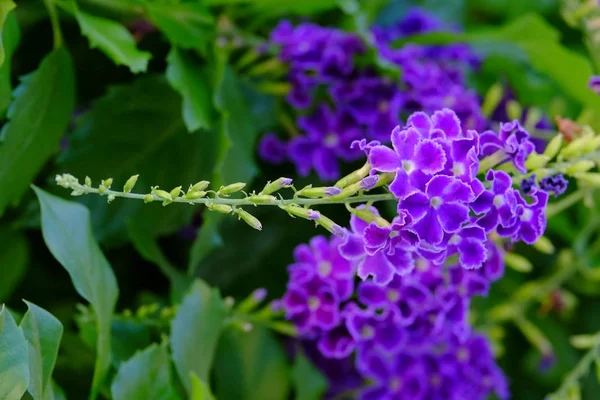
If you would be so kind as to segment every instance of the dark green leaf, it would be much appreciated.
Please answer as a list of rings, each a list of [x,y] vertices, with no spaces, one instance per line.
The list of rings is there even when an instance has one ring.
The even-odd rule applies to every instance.
[[[20,30],[14,13],[11,13],[7,18],[1,33],[0,37],[4,45],[5,51],[5,62],[0,67],[0,117],[4,115],[10,103],[12,90],[11,79],[11,58],[20,40]]]
[[[111,358],[111,342],[110,332],[112,315],[118,295],[118,289],[115,277],[107,260],[93,237],[90,221],[90,214],[87,208],[77,203],[65,200],[49,194],[38,188],[34,187],[41,206],[42,218],[42,231],[45,242],[53,255],[68,272],[78,293],[91,304],[96,315],[98,337],[96,349],[97,354],[92,393],[92,397],[97,393],[110,366]]]
[[[205,0],[204,4],[212,6],[235,4],[251,4],[259,10],[266,11],[275,11],[282,14],[288,12],[302,14],[308,14],[326,11],[327,10],[336,8],[338,5],[338,0],[305,0],[301,1],[295,0]]]
[[[179,398],[175,390],[171,375],[170,360],[168,352],[165,344],[159,345],[153,344],[142,351],[137,353],[129,360],[121,364],[117,374],[113,381],[111,388],[111,392],[114,400],[170,400]]]
[[[81,29],[82,34],[88,38],[90,43],[90,47],[99,49],[112,59],[118,65],[125,65],[134,73],[145,72],[149,61],[152,55],[148,52],[139,50],[136,46],[133,36],[124,26],[117,22],[81,11],[77,6],[75,2],[70,2],[65,8],[69,10],[75,17]]]
[[[68,125],[74,105],[74,88],[72,64],[69,54],[63,47],[49,54],[42,62],[37,71],[24,78],[21,84],[14,92],[15,99],[8,111],[9,122],[4,126],[1,135],[4,139],[0,146],[0,186],[2,190],[0,194],[0,216],[6,206],[19,200],[41,168],[52,155],[57,152],[60,140]]]
[[[219,338],[221,334],[226,314],[226,310],[220,295],[217,290],[210,288],[204,281],[197,280],[182,302],[172,323],[171,334],[171,343],[172,355],[178,374],[189,394],[192,388],[190,377],[191,371],[203,381],[208,381],[209,375]]]
[[[0,230],[0,275],[3,279],[0,279],[0,302],[8,299],[21,281],[25,275],[28,259],[29,261],[29,245],[24,233],[5,228]]]
[[[184,52],[174,46],[167,57],[168,65],[166,72],[166,76],[171,86],[179,92],[183,98],[183,118],[189,133],[201,129],[207,129],[211,127],[212,123],[212,112],[213,108],[211,99],[212,95],[209,81],[209,77],[203,74],[201,68],[191,55]]]
[[[131,175],[140,174],[135,191],[150,191],[150,186],[158,185],[166,190],[181,185],[186,185],[204,179],[210,180],[216,156],[214,135],[187,135],[181,115],[180,96],[161,78],[149,76],[138,79],[130,85],[112,87],[106,95],[98,100],[90,111],[82,116],[78,122],[69,148],[60,162],[60,171],[83,177],[89,175],[96,183],[99,178],[113,177],[116,185],[122,185]],[[115,236],[124,241],[127,220],[133,220],[139,229],[152,237],[176,232],[182,226],[189,223],[196,208],[177,205],[163,207],[157,202],[149,204],[121,199],[107,205],[106,199],[96,196],[88,196],[81,199],[94,211],[93,223],[100,240]]]
[[[56,361],[63,332],[63,327],[59,320],[55,318],[52,314],[30,302],[26,302],[28,309],[21,322],[20,326],[28,343],[28,353],[30,380],[28,391],[35,400],[53,400],[52,374]]]
[[[190,250],[190,256],[188,268],[189,275],[194,275],[196,269],[202,260],[211,253],[214,249],[223,245],[223,241],[219,233],[220,224],[223,219],[222,215],[215,213],[205,213],[202,225],[198,232]]]
[[[254,400],[283,400],[288,398],[290,389],[290,373],[284,352],[271,332],[265,328],[255,327],[250,333],[230,330],[224,334],[219,344],[215,365],[216,388],[215,392],[218,399]]]
[[[17,325],[14,319],[3,304],[0,310],[0,399],[7,400],[20,400],[22,396],[26,391],[29,384],[28,353],[28,345],[22,330]]]
[[[215,399],[210,390],[208,386],[205,382],[201,380],[192,372],[190,375],[192,386],[192,392],[189,400],[215,400]]]
[[[202,51],[206,50],[208,44],[213,40],[214,18],[201,2],[194,3],[169,4],[151,3],[146,3],[146,10],[151,20],[167,37],[175,46],[190,49],[198,49]]]
[[[323,375],[306,357],[303,352],[299,351],[298,350],[292,371],[292,377],[294,384],[296,396],[295,400],[317,400],[322,398],[327,388],[327,380]]]
[[[11,0],[0,0],[0,66],[2,66],[5,60],[5,51],[3,43],[3,28],[9,14],[17,5]]]

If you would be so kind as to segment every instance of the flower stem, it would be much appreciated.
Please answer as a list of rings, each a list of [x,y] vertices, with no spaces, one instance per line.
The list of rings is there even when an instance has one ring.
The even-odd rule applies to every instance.
[[[548,219],[555,215],[563,211],[572,206],[584,198],[585,192],[581,190],[577,190],[566,197],[555,203],[549,204],[546,210],[546,215]]]
[[[62,31],[61,31],[59,19],[55,4],[52,0],[42,0],[45,6],[49,15],[53,33],[53,45],[54,49],[58,49],[58,48],[62,47],[63,42]]]

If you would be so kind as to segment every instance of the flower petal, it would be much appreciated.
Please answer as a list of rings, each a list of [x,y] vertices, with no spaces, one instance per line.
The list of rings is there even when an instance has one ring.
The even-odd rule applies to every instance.
[[[375,146],[370,149],[368,157],[369,162],[374,169],[380,172],[394,172],[401,166],[400,161],[399,155],[391,149],[385,146]]]
[[[438,212],[439,220],[445,232],[452,233],[458,231],[465,222],[467,222],[468,218],[469,211],[468,207],[461,204],[444,203],[440,207]]]
[[[430,208],[430,204],[429,200],[425,194],[421,193],[414,193],[407,197],[403,200],[398,203],[398,209],[406,211],[411,217],[413,221],[417,221],[424,217]]]
[[[420,142],[415,149],[414,161],[417,168],[426,174],[434,174],[443,170],[447,160],[446,155],[441,145],[431,140],[426,139]]]

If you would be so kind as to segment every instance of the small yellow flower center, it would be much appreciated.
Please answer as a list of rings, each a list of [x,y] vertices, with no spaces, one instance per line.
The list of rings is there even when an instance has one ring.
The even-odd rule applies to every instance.
[[[330,262],[326,261],[320,261],[318,265],[318,271],[321,276],[329,276],[332,271],[332,266]]]
[[[320,306],[320,300],[316,297],[313,296],[308,299],[308,306],[311,311],[316,311]]]

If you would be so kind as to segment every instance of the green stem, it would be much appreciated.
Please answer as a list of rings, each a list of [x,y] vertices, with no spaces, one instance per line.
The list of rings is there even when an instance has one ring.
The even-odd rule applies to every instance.
[[[314,206],[330,204],[347,204],[396,200],[393,194],[388,193],[382,194],[361,194],[343,199],[317,198],[303,198],[279,199],[258,203],[253,202],[250,197],[244,198],[236,198],[208,197],[190,200],[180,197],[174,199],[173,202],[177,203],[209,205],[228,205],[233,207],[250,206],[277,206],[279,207],[293,204],[305,206]],[[100,195],[133,199],[140,200],[144,200],[149,194],[128,193],[107,189]],[[79,191],[83,194],[100,194],[98,189],[96,188],[73,183],[68,188]],[[150,194],[155,202],[164,200],[154,194]]]
[[[593,362],[600,358],[600,332],[596,336],[596,342],[593,346],[578,363],[575,367],[563,381],[558,390],[547,396],[545,400],[558,400],[567,398],[567,395],[570,388],[578,384],[578,381],[587,375]]]
[[[142,16],[144,15],[144,7],[140,4],[136,4],[136,2],[132,2],[121,0],[79,0],[78,2],[85,8],[90,8],[109,15],[114,18],[132,18]]]
[[[561,212],[572,206],[582,200],[585,194],[585,192],[581,190],[577,190],[555,203],[549,204],[546,210],[546,214],[547,218],[551,218],[552,216],[556,215]]]
[[[481,160],[480,163],[478,172],[479,174],[483,173],[487,173],[488,170],[496,166],[502,162],[507,158],[506,153],[502,150],[500,150]]]
[[[570,161],[557,162],[553,164],[550,164],[547,168],[543,168],[544,172],[549,176],[555,175],[561,173],[567,168],[579,162],[587,160],[597,162],[600,158],[600,150],[595,150],[597,151],[590,152]],[[536,173],[533,170],[530,174],[518,175],[513,177],[513,183],[518,184],[523,180],[529,176]],[[482,170],[480,167],[480,173]],[[482,162],[486,160],[484,159]]]
[[[53,43],[54,49],[58,49],[58,48],[62,47],[63,40],[58,14],[55,5],[52,0],[43,0],[45,6],[49,15],[53,32]]]

